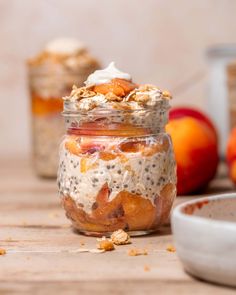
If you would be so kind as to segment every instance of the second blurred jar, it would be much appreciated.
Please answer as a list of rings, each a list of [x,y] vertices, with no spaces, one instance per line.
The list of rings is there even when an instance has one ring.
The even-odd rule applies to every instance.
[[[100,67],[96,59],[91,56],[84,45],[78,41],[73,39],[58,39],[49,43],[41,53],[28,61],[28,66],[29,84],[31,99],[32,121],[32,132],[33,158],[35,170],[38,175],[44,177],[56,177],[57,170],[58,156],[57,150],[60,139],[64,132],[63,122],[60,114],[63,108],[63,103],[61,97],[67,95],[70,91],[73,84],[82,86],[88,75]]]

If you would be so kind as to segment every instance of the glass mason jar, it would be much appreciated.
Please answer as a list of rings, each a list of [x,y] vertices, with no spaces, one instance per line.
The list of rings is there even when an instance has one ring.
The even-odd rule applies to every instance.
[[[63,107],[62,97],[69,94],[72,86],[75,84],[82,85],[87,76],[96,69],[99,68],[97,64],[84,69],[72,69],[56,65],[54,67],[45,65],[38,67],[30,66],[28,71],[29,77],[29,84],[31,99],[32,121],[33,158],[35,171],[39,176],[46,177],[56,177],[58,164],[58,152],[57,152],[60,140],[64,133],[64,123],[61,114]]]
[[[60,195],[68,218],[72,221],[74,227],[81,233],[97,236],[107,235],[118,229],[123,229],[133,235],[141,235],[153,232],[168,219],[172,205],[176,195],[176,166],[170,137],[165,131],[165,126],[168,120],[168,113],[169,105],[168,101],[160,101],[157,109],[123,110],[96,109],[85,113],[75,110],[72,102],[65,101],[63,114],[66,122],[67,131],[60,146],[60,155],[58,175],[58,183]]]

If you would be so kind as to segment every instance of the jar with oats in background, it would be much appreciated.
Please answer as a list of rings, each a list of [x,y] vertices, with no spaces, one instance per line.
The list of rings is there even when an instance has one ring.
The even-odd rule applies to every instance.
[[[61,115],[63,108],[63,104],[62,97],[68,94],[71,88],[74,84],[81,85],[90,73],[99,68],[99,64],[96,59],[92,57],[83,44],[76,40],[72,39],[58,39],[49,43],[42,52],[35,57],[28,60],[28,78],[31,101],[31,110],[32,122],[31,120],[33,157],[34,168],[37,175],[43,177],[56,177],[58,162],[58,146],[61,138],[64,133],[64,124]]]

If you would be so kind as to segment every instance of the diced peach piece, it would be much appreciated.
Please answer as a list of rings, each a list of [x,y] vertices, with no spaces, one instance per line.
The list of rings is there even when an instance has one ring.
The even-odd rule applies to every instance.
[[[74,200],[70,197],[66,196],[62,198],[62,203],[64,207],[66,212],[66,216],[72,221],[74,227],[79,230],[82,231],[86,231],[96,233],[105,233],[110,231],[114,231],[120,228],[124,228],[126,224],[122,221],[117,220],[115,224],[107,223],[109,224],[104,224],[100,223],[95,220],[90,218],[82,209],[78,207]]]
[[[81,173],[86,173],[88,169],[87,163],[87,159],[85,158],[81,158],[80,163],[80,169]]]
[[[109,188],[107,183],[105,183],[99,192],[96,199],[97,206],[101,206],[108,202],[108,200],[110,192]]]
[[[129,230],[145,230],[151,229],[154,222],[157,216],[157,212],[156,209],[151,202],[151,201],[142,197],[137,195],[133,195],[127,192],[123,192],[120,194],[123,194],[122,199],[122,205],[124,210],[124,214],[126,222],[128,225]]]
[[[75,155],[79,155],[81,152],[81,150],[76,140],[76,137],[72,136],[69,139],[68,137],[65,143],[65,148],[71,153]]]
[[[115,95],[119,97],[123,97],[137,87],[137,85],[129,81],[123,79],[115,78],[116,79],[112,79],[110,83],[107,83],[94,86],[93,91],[99,93],[103,94],[112,93]]]
[[[88,154],[92,154],[96,152],[104,149],[104,144],[101,143],[97,140],[93,138],[89,137],[81,137],[73,135],[68,135],[66,139],[65,146],[66,149],[71,153],[75,155]]]
[[[99,158],[103,160],[103,161],[107,161],[114,160],[117,156],[118,155],[110,152],[101,151],[99,154]]]
[[[32,94],[32,113],[36,115],[45,115],[55,113],[60,113],[63,109],[63,100],[60,98],[56,98],[52,97],[48,98],[45,99],[35,94]]]
[[[88,170],[97,168],[98,167],[98,163],[96,162],[92,163],[88,163],[89,161],[90,160],[86,157],[82,157],[80,161],[80,172],[82,173],[86,173]]]

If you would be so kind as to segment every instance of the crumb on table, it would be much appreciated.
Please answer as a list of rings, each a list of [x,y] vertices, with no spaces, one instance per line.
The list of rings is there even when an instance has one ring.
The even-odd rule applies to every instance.
[[[6,250],[2,248],[0,248],[0,255],[5,255],[6,254]]]
[[[111,240],[107,239],[104,236],[102,239],[98,239],[98,241],[97,248],[103,250],[107,251],[111,251],[115,249],[114,246],[113,242]]]
[[[172,245],[168,245],[166,249],[168,252],[176,252],[176,250],[174,246]]]
[[[145,249],[139,249],[133,248],[129,250],[128,253],[129,256],[135,256],[144,255],[148,255],[148,251]]]
[[[124,245],[129,244],[131,243],[129,234],[124,231],[125,230],[120,229],[118,230],[113,232],[111,236],[111,238],[112,242],[116,245]]]
[[[145,272],[150,271],[150,267],[147,265],[144,266],[144,271],[147,271]]]

